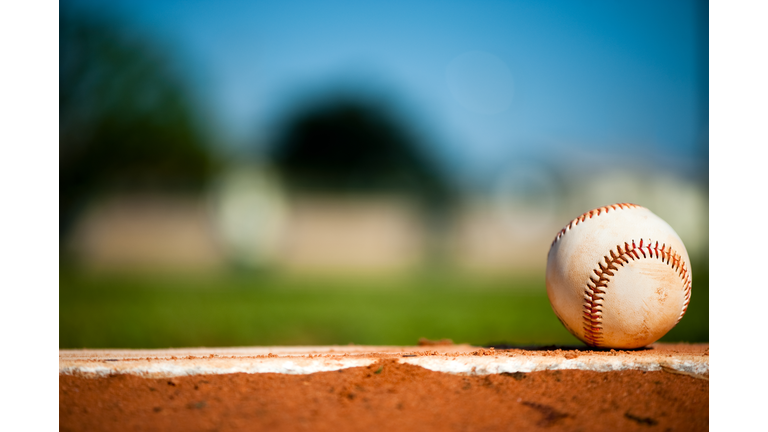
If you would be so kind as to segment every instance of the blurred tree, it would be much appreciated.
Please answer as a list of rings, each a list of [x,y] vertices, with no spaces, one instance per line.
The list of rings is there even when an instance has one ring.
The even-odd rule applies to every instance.
[[[213,161],[205,146],[199,120],[195,118],[188,93],[166,57],[150,44],[115,23],[102,19],[78,15],[62,5],[59,30],[60,176],[60,237],[65,236],[81,207],[94,195],[119,190],[191,189],[201,186],[213,170]]]
[[[289,185],[300,190],[371,194],[396,192],[418,197],[431,208],[439,208],[449,203],[452,196],[451,187],[446,177],[434,161],[424,153],[423,148],[409,132],[378,106],[351,97],[347,97],[322,104],[309,106],[290,118],[282,134],[273,147],[271,158],[285,176]]]

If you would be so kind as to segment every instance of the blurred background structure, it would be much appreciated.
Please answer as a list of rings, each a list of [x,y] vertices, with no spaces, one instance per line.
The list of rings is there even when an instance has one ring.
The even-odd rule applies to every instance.
[[[659,2],[492,2],[480,6],[470,2],[436,3],[418,0],[407,4],[303,1],[280,3],[68,0],[60,2],[60,343],[61,347],[279,344],[302,343],[413,343],[421,336],[475,343],[575,343],[549,310],[543,282],[547,251],[556,232],[576,215],[603,205],[629,201],[647,207],[669,222],[682,238],[693,260],[694,295],[689,313],[668,340],[708,341],[708,3],[699,1]]]

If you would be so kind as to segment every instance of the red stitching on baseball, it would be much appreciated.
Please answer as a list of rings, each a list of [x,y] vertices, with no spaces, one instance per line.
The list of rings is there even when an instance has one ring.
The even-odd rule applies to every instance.
[[[691,282],[690,275],[685,262],[680,254],[676,253],[671,247],[663,244],[659,247],[659,242],[643,244],[643,238],[637,245],[633,239],[631,245],[625,242],[623,247],[618,245],[616,251],[610,250],[608,255],[604,256],[605,264],[598,262],[598,267],[592,271],[596,275],[591,277],[585,288],[584,319],[585,338],[590,346],[599,347],[602,340],[602,306],[610,276],[614,276],[614,271],[618,271],[617,265],[622,266],[630,261],[643,258],[656,258],[671,266],[682,279],[685,291],[683,308],[676,323],[681,320],[687,309],[690,300],[691,290]]]
[[[552,243],[553,246],[566,232],[585,220],[590,219],[594,216],[598,216],[602,213],[607,213],[611,210],[615,210],[635,208],[642,208],[641,206],[629,203],[620,203],[598,208],[585,213],[574,219],[561,230],[556,236]]]

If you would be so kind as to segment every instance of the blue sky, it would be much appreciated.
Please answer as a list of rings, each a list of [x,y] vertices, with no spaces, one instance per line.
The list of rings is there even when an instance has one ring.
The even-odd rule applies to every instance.
[[[657,160],[674,161],[693,157],[706,121],[707,86],[697,53],[696,13],[692,1],[586,1],[582,2],[538,1],[435,2],[419,0],[404,2],[275,1],[122,1],[100,2],[81,0],[74,3],[86,9],[99,9],[133,24],[175,51],[196,80],[209,110],[229,136],[221,145],[235,148],[245,143],[268,142],[274,127],[298,100],[341,85],[384,98],[408,124],[426,137],[435,154],[450,166],[470,176],[479,176],[518,154],[552,155],[569,149],[584,153],[610,153],[620,158],[646,154]]]

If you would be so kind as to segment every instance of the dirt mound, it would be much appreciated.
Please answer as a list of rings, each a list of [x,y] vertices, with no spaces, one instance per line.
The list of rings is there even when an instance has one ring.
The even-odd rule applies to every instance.
[[[59,375],[59,424],[62,431],[90,430],[128,431],[143,430],[227,431],[231,430],[310,431],[341,431],[380,430],[407,431],[526,430],[569,431],[626,430],[707,430],[709,423],[709,380],[673,373],[629,370],[609,372],[574,370],[468,376],[435,372],[414,365],[398,363],[395,359],[383,359],[372,365],[304,375],[290,375],[273,373],[205,375],[156,379],[127,375],[93,378]]]

